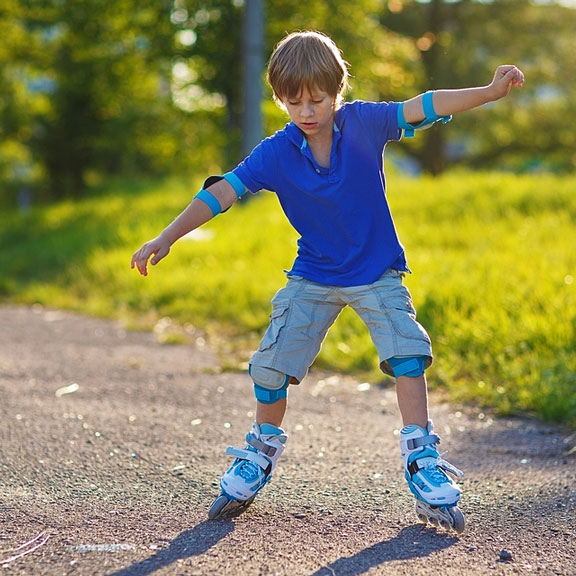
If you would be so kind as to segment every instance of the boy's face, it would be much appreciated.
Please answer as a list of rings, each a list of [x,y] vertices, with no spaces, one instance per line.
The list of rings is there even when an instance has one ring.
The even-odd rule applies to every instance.
[[[304,86],[300,93],[295,97],[283,99],[283,103],[293,123],[297,125],[309,139],[320,138],[324,136],[331,135],[333,129],[333,125],[335,110],[335,98],[327,93],[317,88],[310,90]]]

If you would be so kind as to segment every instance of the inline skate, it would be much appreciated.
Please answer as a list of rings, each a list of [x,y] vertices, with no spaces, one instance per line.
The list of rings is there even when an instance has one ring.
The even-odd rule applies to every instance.
[[[223,516],[241,512],[251,504],[260,490],[270,481],[278,460],[284,449],[287,436],[283,430],[269,424],[259,425],[255,422],[252,429],[246,436],[246,444],[244,448],[227,447],[226,454],[236,457],[234,462],[220,480],[221,493],[212,503],[208,512],[209,519],[214,519]]]
[[[426,429],[416,425],[409,425],[402,428],[400,443],[405,469],[405,476],[410,489],[416,498],[415,510],[418,519],[424,523],[430,523],[450,531],[462,533],[465,527],[465,518],[458,505],[461,494],[460,488],[448,474],[458,477],[463,476],[463,472],[443,459],[436,448],[440,442],[440,438],[433,430],[433,423],[429,421]]]

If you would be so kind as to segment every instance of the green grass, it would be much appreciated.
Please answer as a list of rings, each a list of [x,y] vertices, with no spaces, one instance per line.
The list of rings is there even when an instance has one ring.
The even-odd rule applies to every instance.
[[[532,413],[546,420],[576,425],[576,194],[576,178],[532,175],[454,173],[438,179],[388,177],[389,197],[401,238],[405,244],[413,274],[407,278],[419,316],[432,337],[436,361],[428,373],[431,385],[446,390],[454,402],[473,403],[501,414]],[[225,366],[236,366],[245,360],[267,325],[271,296],[285,283],[283,269],[291,267],[297,239],[280,210],[274,195],[265,192],[205,225],[205,237],[182,240],[173,247],[171,255],[143,278],[129,268],[130,255],[146,240],[159,232],[187,203],[202,181],[185,182],[178,180],[145,184],[113,184],[104,192],[78,203],[64,203],[21,214],[15,212],[0,214],[0,297],[4,302],[39,303],[122,320],[131,327],[162,328],[165,342],[177,341],[191,333],[205,332],[221,352]],[[368,333],[354,313],[346,309],[330,332],[316,365],[376,380],[382,378]]]

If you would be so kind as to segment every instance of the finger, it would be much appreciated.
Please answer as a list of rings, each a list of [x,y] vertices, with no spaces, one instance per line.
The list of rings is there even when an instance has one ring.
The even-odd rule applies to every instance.
[[[132,256],[130,264],[132,270],[133,269],[139,267],[138,264],[139,257],[140,251],[137,252],[132,255]]]
[[[156,265],[159,262],[169,253],[169,249],[160,248],[155,252],[153,257],[150,261],[152,265]]]
[[[148,255],[139,253],[135,257],[134,261],[137,268],[141,275],[147,276],[148,272],[147,267],[148,259]]]

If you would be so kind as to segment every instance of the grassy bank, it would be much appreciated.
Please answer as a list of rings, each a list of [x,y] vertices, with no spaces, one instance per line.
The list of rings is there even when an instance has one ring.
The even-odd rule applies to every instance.
[[[453,399],[489,407],[501,413],[531,412],[547,420],[576,424],[576,194],[576,177],[453,174],[437,179],[389,177],[389,196],[401,238],[405,244],[413,274],[407,278],[421,320],[433,338],[436,360],[428,375],[432,385],[446,389]],[[270,298],[284,282],[283,269],[291,267],[296,239],[271,193],[263,194],[213,220],[199,233],[176,244],[170,256],[143,279],[128,268],[131,254],[143,242],[155,234],[184,207],[201,182],[172,181],[145,185],[111,185],[107,190],[80,203],[65,203],[25,213],[0,214],[0,298],[5,302],[37,303],[121,319],[132,327],[157,327],[168,340],[181,338],[175,326],[185,327],[183,334],[206,333],[220,348],[231,367],[245,360],[267,324]],[[317,363],[324,368],[357,373],[367,378],[381,379],[367,330],[348,309],[333,327]]]

